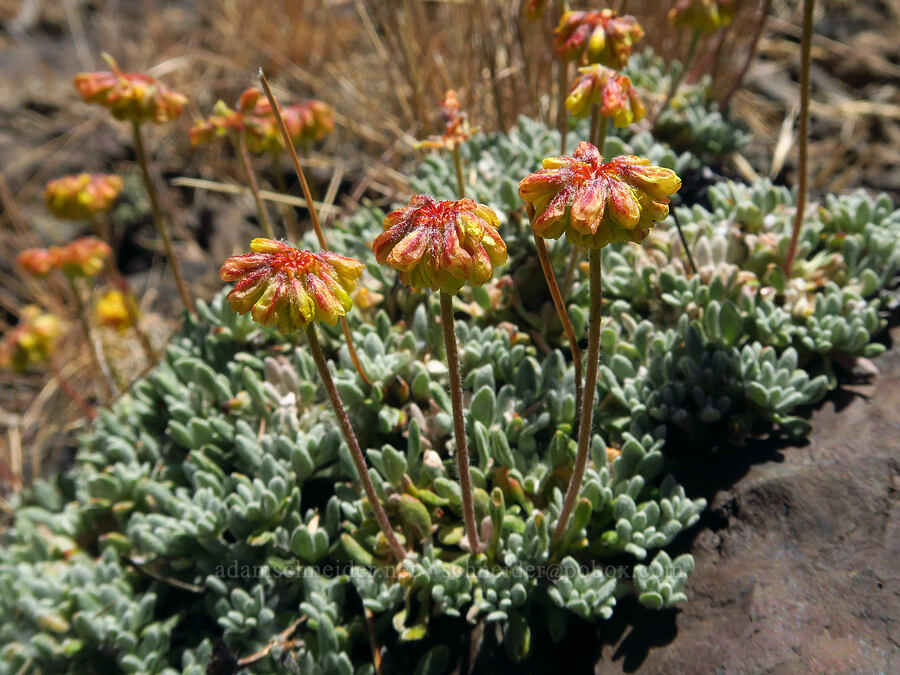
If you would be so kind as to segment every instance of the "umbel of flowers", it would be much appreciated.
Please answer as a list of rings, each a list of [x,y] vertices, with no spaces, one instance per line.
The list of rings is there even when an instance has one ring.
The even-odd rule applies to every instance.
[[[383,221],[384,232],[373,241],[372,248],[378,261],[399,271],[401,282],[414,287],[427,287],[440,292],[441,321],[449,370],[457,464],[459,474],[466,534],[470,551],[476,554],[480,549],[468,462],[468,451],[462,405],[462,387],[452,305],[452,297],[465,285],[483,285],[493,276],[493,268],[507,262],[507,247],[498,231],[499,221],[495,212],[488,206],[466,199],[455,201],[439,201],[428,195],[414,195],[407,205],[388,214]]]
[[[44,249],[27,249],[20,252],[17,259],[20,265],[34,276],[43,277],[55,269],[60,271],[70,278],[96,277],[101,272],[110,253],[110,247],[103,241],[95,237],[82,237],[62,246],[54,246]]]
[[[555,239],[563,235],[573,244],[597,250],[612,242],[641,242],[648,234],[651,226],[668,215],[668,197],[678,191],[682,182],[672,170],[651,165],[649,160],[633,156],[621,156],[605,162],[596,147],[586,142],[581,142],[571,157],[551,157],[543,160],[542,169],[524,178],[519,184],[519,193],[523,200],[536,211],[531,224],[539,237]]]
[[[553,157],[542,160],[542,169],[524,178],[519,184],[519,194],[526,204],[536,237],[556,239],[564,234],[572,243],[590,249],[590,292],[588,348],[580,415],[576,461],[554,534],[557,542],[564,534],[579,492],[586,467],[592,430],[593,404],[596,391],[600,341],[601,307],[601,249],[612,241],[641,243],[654,223],[667,217],[669,197],[681,188],[681,180],[672,170],[650,165],[650,161],[634,156],[623,156],[604,163],[599,151],[591,143],[581,142],[572,157]]]
[[[141,127],[146,122],[161,124],[177,119],[182,113],[187,101],[186,97],[170,89],[152,77],[145,74],[122,72],[111,55],[102,54],[112,70],[80,73],[74,79],[75,88],[85,101],[108,108],[114,118],[131,123],[135,151],[150,201],[155,225],[160,236],[182,300],[186,309],[193,314],[193,303],[185,285],[179,264],[172,247],[170,234],[162,214],[158,195],[150,173],[148,156],[145,150]]]
[[[222,99],[217,102],[211,115],[195,122],[190,132],[191,143],[196,146],[205,144],[231,133],[241,133],[249,151],[255,153],[281,153],[284,149],[284,144],[269,102],[256,87],[250,87],[240,94],[236,109],[231,109]],[[334,129],[332,108],[322,101],[310,100],[279,107],[293,143],[302,145],[321,140]]]
[[[179,118],[187,102],[187,97],[170,89],[151,76],[139,73],[130,73],[121,71],[116,62],[110,55],[104,53],[103,57],[110,67],[110,71],[87,72],[76,75],[74,82],[76,89],[86,102],[100,105],[108,108],[115,119],[139,124],[150,121],[158,125]]]
[[[122,178],[118,175],[81,173],[62,177],[49,181],[44,190],[44,200],[49,211],[57,218],[89,222],[95,235],[99,238],[110,240],[109,229],[101,226],[100,217],[112,209],[124,186]],[[128,282],[120,273],[111,248],[106,267],[112,280],[119,289],[114,292],[123,298],[121,308],[127,312],[125,318],[134,330],[149,362],[154,361],[154,353],[149,338],[140,328],[137,309]]]
[[[458,195],[461,198],[465,197],[465,182],[463,173],[462,160],[459,148],[461,144],[467,141],[479,130],[475,127],[471,127],[466,113],[462,111],[457,92],[449,89],[440,103],[441,112],[444,123],[444,133],[438,136],[432,136],[415,144],[416,149],[426,148],[450,151],[453,161],[456,174]]]
[[[563,14],[555,30],[554,51],[561,60],[582,64],[600,63],[619,70],[626,65],[635,43],[643,37],[643,29],[633,16],[620,16],[612,9],[602,9],[593,11],[568,11]]]
[[[286,334],[304,329],[312,355],[350,451],[361,482],[377,521],[396,559],[403,560],[405,553],[393,530],[369,476],[365,460],[320,346],[314,324],[321,321],[334,324],[352,308],[351,295],[365,266],[354,259],[328,252],[317,253],[293,248],[282,242],[261,238],[252,240],[250,253],[231,257],[222,265],[219,274],[223,281],[236,283],[227,297],[234,311],[243,314],[249,312],[255,321],[263,325],[275,327]]]
[[[722,27],[730,24],[734,17],[736,9],[734,0],[678,0],[670,10],[667,17],[674,27],[688,27],[701,32],[711,33]]]
[[[598,64],[581,67],[566,100],[566,109],[576,117],[587,117],[593,105],[599,106],[601,116],[611,119],[616,128],[623,128],[642,119],[646,112],[643,102],[629,77]]]
[[[687,53],[680,71],[671,77],[671,82],[665,98],[654,119],[654,124],[668,107],[682,80],[692,65],[701,33],[712,33],[721,28],[728,26],[733,19],[736,11],[735,0],[678,0],[668,13],[668,20],[676,28],[690,28],[692,31]]]
[[[56,346],[56,342],[61,332],[61,324],[56,316],[44,312],[36,305],[29,305],[23,309],[17,326],[4,335],[0,343],[0,367],[19,373],[49,360]]]
[[[61,219],[90,221],[98,214],[107,212],[111,209],[123,188],[123,179],[118,175],[81,173],[76,175],[65,176],[48,182],[44,190],[44,199],[48,209],[54,216]]]
[[[101,273],[111,252],[109,245],[96,237],[82,237],[62,246],[52,246],[46,249],[28,249],[21,251],[17,258],[19,265],[32,275],[40,278],[46,276],[55,270],[62,272],[68,281],[75,301],[77,316],[96,368],[105,376],[103,380],[107,396],[111,396],[115,389],[111,376],[109,367],[96,347],[83,299],[78,284],[79,280],[92,279]]]
[[[623,128],[644,118],[646,111],[644,104],[629,77],[599,64],[594,64],[580,68],[565,103],[566,108],[573,116],[582,118],[591,115],[591,143],[602,149],[605,140],[607,124],[610,119],[616,128]]]
[[[569,89],[567,63],[574,62],[580,66],[598,64],[615,69],[624,69],[633,50],[633,45],[643,37],[643,29],[633,16],[619,16],[613,9],[604,9],[592,11],[564,11],[555,30],[553,49],[560,62],[560,111],[561,153],[565,153],[567,128],[565,109],[569,107],[565,96]],[[596,142],[596,125],[592,124],[591,142]]]

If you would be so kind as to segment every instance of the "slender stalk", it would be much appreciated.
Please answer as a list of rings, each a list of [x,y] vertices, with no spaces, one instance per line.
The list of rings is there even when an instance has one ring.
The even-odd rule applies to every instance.
[[[447,356],[450,380],[450,384],[456,446],[456,454],[462,497],[464,521],[471,552],[475,555],[479,550],[479,542],[476,525],[469,466],[467,442],[463,412],[461,376],[452,305],[452,294],[440,292],[441,321]]]
[[[557,313],[569,343],[575,369],[576,411],[583,397],[581,385],[582,369],[581,351],[565,306],[564,300],[560,292],[544,240],[533,232],[534,239],[542,269]]]
[[[397,539],[384,508],[379,499],[369,475],[364,456],[345,410],[339,393],[333,380],[316,334],[315,324],[310,322],[305,331],[311,353],[346,441],[350,449],[352,457],[365,492],[375,514],[376,519],[390,547],[398,561],[402,560],[406,557],[406,553]]]
[[[567,297],[573,281],[574,272],[581,254],[580,250],[577,246],[573,246],[564,276],[563,285],[561,292],[563,298]]]
[[[368,633],[370,648],[372,655],[372,662],[376,675],[383,675],[383,664],[380,649],[378,645],[377,636],[373,612],[368,607],[363,608]]]
[[[106,260],[106,271],[110,281],[126,299],[125,306],[130,326],[134,331],[148,362],[153,363],[156,357],[150,340],[139,324],[139,318],[135,306],[128,300],[134,296],[128,282],[118,269],[115,253],[113,252]],[[104,232],[96,216],[92,215],[90,222],[93,231],[96,236],[112,245],[112,238],[108,232]]]
[[[668,107],[682,80],[689,70],[695,55],[700,35],[700,31],[694,28],[691,38],[686,57],[681,70],[672,80],[664,102],[654,117],[653,126],[657,125],[656,124]]]
[[[798,192],[796,212],[790,244],[784,265],[785,276],[790,277],[806,206],[807,194],[808,160],[809,94],[813,13],[815,0],[804,0],[803,28],[801,46],[801,57],[800,90],[801,98],[798,155]]]
[[[553,537],[554,541],[559,542],[566,530],[570,516],[580,490],[588,458],[591,437],[593,406],[596,390],[599,357],[601,312],[601,249],[590,249],[590,317],[588,345],[588,360],[585,378],[585,390],[582,400],[576,461]]]
[[[288,150],[304,196],[319,245],[325,251],[329,250],[321,225],[312,195],[296,150],[286,126],[279,107],[262,68],[259,68],[259,77],[261,86],[269,102],[285,146]],[[363,368],[358,356],[346,318],[342,316],[340,320],[351,360],[358,374],[367,385],[371,386],[372,382]]]
[[[161,211],[158,195],[150,173],[148,159],[144,145],[140,125],[137,121],[132,122],[133,139],[136,155],[151,205],[151,210],[156,228],[161,238],[180,296],[185,307],[191,315],[195,315],[194,307],[182,276],[179,262],[173,250],[169,232]]]
[[[600,106],[592,105],[590,141],[599,151],[602,156],[608,128],[609,118],[600,116]]]
[[[456,177],[459,198],[461,199],[465,197],[465,184],[463,168],[461,156],[458,145],[455,145],[451,153],[452,154]]]
[[[102,356],[93,337],[93,333],[88,319],[86,307],[74,279],[67,277],[75,301],[77,318],[88,346],[88,350],[96,369],[102,375],[101,379],[105,396],[109,399],[116,395],[116,389],[108,366]]]
[[[696,274],[698,270],[697,266],[694,260],[687,242],[680,224],[676,211],[673,206],[670,211],[677,229],[680,239],[693,274]]]
[[[248,182],[255,204],[261,227],[266,237],[270,239],[274,239],[275,235],[263,201],[261,197],[258,183],[242,133],[232,134],[232,141],[236,148],[240,157]]]
[[[299,242],[300,236],[297,226],[296,215],[292,206],[287,204],[282,204],[282,212],[285,224],[286,234],[291,243],[295,245]],[[281,168],[280,155],[277,153],[273,153],[273,163],[276,179],[276,189],[283,195],[287,195],[287,189],[285,180]]]
[[[620,0],[619,6],[617,12],[619,15],[623,15],[627,8],[628,2],[628,0]]]
[[[78,406],[88,419],[94,420],[97,415],[96,411],[78,392],[69,379],[65,377],[57,366],[51,360],[47,365],[56,380],[60,389]]]
[[[766,21],[771,4],[771,0],[763,0],[760,19],[757,23],[750,47],[745,61],[730,89],[720,100],[720,109],[726,109],[732,97],[741,86],[752,62],[756,54],[758,46]]]
[[[568,129],[568,122],[567,111],[565,105],[568,89],[568,76],[569,66],[567,61],[559,61],[559,104],[557,116],[558,122],[558,128],[561,136],[560,155],[565,155],[566,149]]]

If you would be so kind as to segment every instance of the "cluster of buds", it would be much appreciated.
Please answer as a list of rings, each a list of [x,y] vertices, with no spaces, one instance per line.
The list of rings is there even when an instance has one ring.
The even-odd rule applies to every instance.
[[[677,27],[688,27],[698,31],[710,33],[715,31],[720,27],[729,25],[735,16],[736,9],[734,0],[678,0],[675,5],[669,12],[668,17],[670,22]]]
[[[555,31],[554,50],[557,56],[564,61],[572,61],[582,64],[599,63],[612,68],[621,69],[626,65],[632,52],[633,44],[643,37],[643,29],[633,16],[619,16],[614,10],[604,9],[592,11],[568,11],[563,14]]]
[[[278,153],[284,149],[283,141],[269,102],[257,88],[248,88],[240,96],[236,111],[222,101],[218,101],[212,115],[195,123],[190,132],[191,145],[201,145],[228,134],[241,134],[249,151],[257,154],[265,152]],[[292,141],[296,144],[304,145],[321,140],[334,129],[332,108],[322,101],[311,100],[279,108]]]
[[[57,218],[73,220],[89,220],[96,215],[110,210],[124,187],[122,178],[116,175],[82,173],[82,174],[66,176],[48,182],[44,191],[44,199],[49,211]]]
[[[507,257],[506,244],[498,233],[499,221],[495,212],[489,207],[469,199],[454,201],[439,201],[428,195],[419,194],[412,197],[408,205],[389,213],[383,220],[384,232],[373,241],[372,248],[380,264],[386,264],[399,271],[402,282],[413,287],[428,288],[450,294],[456,294],[464,284],[482,285],[492,277],[494,267],[505,264]]]
[[[669,197],[681,188],[681,180],[672,170],[650,165],[649,160],[633,156],[622,156],[605,163],[596,147],[586,142],[581,142],[572,156],[552,157],[543,160],[543,168],[523,179],[519,186],[519,195],[534,211],[532,225],[536,234],[542,237],[555,239],[564,234],[571,243],[587,248],[599,249],[612,242],[642,242],[654,223],[667,217]]]
[[[120,332],[126,331],[132,325],[131,316],[137,316],[138,308],[133,297],[115,289],[110,289],[98,299],[95,309],[98,321],[101,325]]]
[[[451,152],[461,144],[473,136],[479,130],[469,126],[467,113],[461,111],[457,92],[453,90],[448,90],[440,104],[441,111],[444,123],[444,133],[439,136],[433,136],[426,140],[415,144],[415,148],[445,149]]]
[[[61,324],[56,316],[43,312],[38,306],[30,305],[23,309],[19,324],[5,335],[0,343],[0,367],[19,373],[47,361],[55,349],[56,341],[61,331]]]
[[[111,251],[109,245],[95,237],[82,237],[62,246],[53,246],[47,249],[26,249],[18,255],[17,260],[20,265],[33,275],[39,277],[45,276],[55,269],[62,271],[68,278],[93,277],[101,272]]]
[[[113,58],[104,53],[104,58],[110,66],[110,71],[87,72],[78,74],[74,79],[75,87],[86,102],[101,105],[110,109],[111,113],[116,119],[132,121],[139,124],[145,122],[163,123],[179,118],[187,102],[187,97],[168,88],[154,78],[140,73],[126,73],[121,71]]]
[[[623,128],[634,122],[640,121],[646,115],[646,109],[638,93],[628,76],[598,64],[594,64],[580,68],[578,77],[573,84],[565,104],[568,111],[576,117],[585,117],[589,115],[593,106],[598,105],[601,117],[612,119],[614,126]]]
[[[282,242],[263,238],[256,238],[251,243],[251,252],[226,259],[218,274],[223,281],[236,283],[227,297],[234,311],[241,314],[250,312],[254,320],[265,326],[277,326],[282,332],[289,333],[305,328],[313,321],[322,321],[333,324],[353,306],[351,295],[365,266],[354,259],[328,252],[314,253],[310,251],[293,248]]]

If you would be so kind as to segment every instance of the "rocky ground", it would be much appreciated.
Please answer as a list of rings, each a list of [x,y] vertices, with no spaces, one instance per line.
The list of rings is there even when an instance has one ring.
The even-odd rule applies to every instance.
[[[718,474],[718,485],[728,485],[710,497],[710,506],[689,548],[697,563],[687,590],[690,600],[681,609],[661,614],[637,612],[630,626],[620,625],[605,631],[595,672],[698,673],[726,672],[751,673],[888,673],[900,670],[900,468],[900,349],[895,347],[876,361],[881,374],[868,384],[841,387],[812,413],[813,431],[807,445],[779,447],[770,441],[749,446],[740,464],[715,462],[703,473]],[[895,344],[900,331],[893,329]]]

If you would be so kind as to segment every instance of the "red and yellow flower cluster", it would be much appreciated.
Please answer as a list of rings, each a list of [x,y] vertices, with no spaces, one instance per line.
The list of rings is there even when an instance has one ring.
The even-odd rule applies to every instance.
[[[619,16],[614,10],[604,9],[592,11],[568,11],[563,14],[555,31],[554,51],[562,61],[573,61],[583,65],[597,63],[621,70],[626,65],[632,51],[633,45],[643,37],[643,29],[633,16]]]
[[[62,246],[53,246],[45,249],[39,248],[23,250],[17,257],[18,263],[30,273],[39,277],[45,276],[55,269],[61,271],[70,278],[95,276],[101,272],[111,251],[110,247],[103,241],[95,237],[82,237]]]
[[[586,142],[581,142],[572,157],[552,157],[543,160],[542,169],[524,178],[519,185],[519,196],[533,209],[532,226],[538,236],[555,239],[564,234],[571,243],[588,248],[600,248],[612,242],[642,242],[653,224],[668,217],[669,197],[681,188],[681,180],[672,170],[650,165],[649,160],[633,156],[622,156],[605,163],[596,147]]]
[[[630,78],[602,65],[595,64],[579,68],[579,74],[572,87],[565,103],[567,110],[576,117],[585,117],[589,115],[593,106],[598,105],[601,117],[612,119],[614,126],[623,128],[634,122],[640,121],[646,115],[646,109],[637,91],[631,82]]]
[[[82,173],[82,174],[66,176],[48,182],[44,191],[44,198],[48,209],[56,218],[75,220],[89,220],[95,215],[110,210],[124,187],[122,178],[116,175]]]
[[[497,215],[491,208],[468,199],[453,201],[439,201],[428,195],[414,195],[408,205],[389,213],[383,220],[384,232],[373,241],[372,248],[379,263],[388,265],[399,271],[402,282],[413,287],[429,288],[451,294],[457,293],[464,284],[482,285],[492,277],[494,267],[505,263],[507,259],[507,246],[498,232],[499,222]]]
[[[0,343],[0,368],[9,369],[18,373],[48,360],[54,349],[61,330],[61,324],[56,316],[43,312],[38,306],[30,305],[23,309],[19,324],[5,335]]]
[[[195,123],[190,132],[191,143],[195,146],[208,143],[214,139],[231,133],[242,134],[248,150],[254,153],[272,152],[277,153],[284,149],[283,141],[269,102],[257,88],[249,88],[240,95],[237,110],[233,110],[221,100],[215,105],[214,114]],[[322,101],[311,100],[279,108],[292,141],[296,144],[304,145],[321,140],[334,129],[333,109]]]
[[[251,243],[251,252],[226,259],[218,274],[223,281],[237,283],[227,297],[234,311],[241,314],[250,312],[254,320],[265,326],[276,326],[283,332],[288,333],[304,328],[314,321],[322,321],[333,324],[352,307],[351,295],[364,268],[363,264],[351,258],[328,252],[315,253],[290,247],[286,243],[264,238],[256,238]]]
[[[86,102],[101,105],[110,109],[112,115],[117,119],[141,123],[146,122],[163,123],[179,118],[187,102],[187,97],[170,89],[150,76],[138,73],[126,73],[121,71],[112,57],[103,55],[111,67],[110,71],[87,72],[78,74],[74,80],[75,87]]]
[[[96,315],[99,323],[104,326],[120,332],[126,331],[132,324],[131,317],[138,315],[138,308],[134,298],[131,294],[126,295],[117,289],[110,289],[98,299],[95,307]]]
[[[670,22],[677,27],[688,27],[701,32],[714,32],[720,27],[729,25],[735,16],[736,9],[734,0],[678,0],[674,7],[669,12],[668,17]]]

